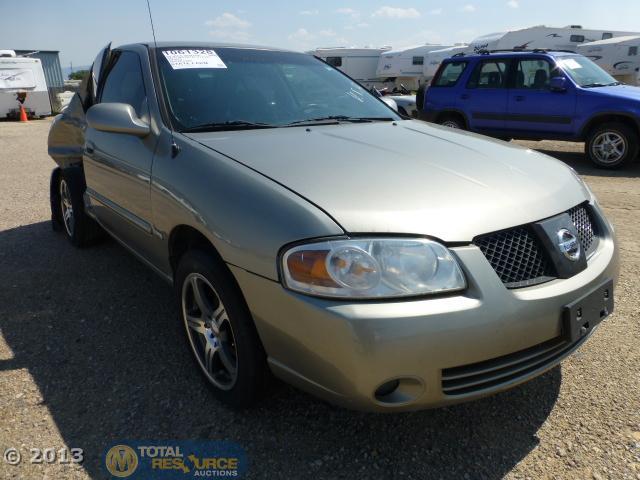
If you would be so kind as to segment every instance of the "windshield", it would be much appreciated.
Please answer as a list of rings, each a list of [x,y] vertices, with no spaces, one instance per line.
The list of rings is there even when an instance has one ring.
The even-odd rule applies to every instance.
[[[580,56],[570,56],[568,57],[562,57],[557,60],[557,64],[580,86],[586,88],[615,85],[620,84],[614,78],[588,58]]]
[[[296,53],[240,48],[193,49],[162,49],[157,55],[164,94],[174,125],[181,131],[203,131],[220,129],[263,128],[302,125],[318,122],[401,120],[397,114],[359,85],[332,67],[309,55]]]

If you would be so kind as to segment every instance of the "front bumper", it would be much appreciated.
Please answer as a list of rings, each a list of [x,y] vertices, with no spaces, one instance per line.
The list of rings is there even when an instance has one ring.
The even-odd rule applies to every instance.
[[[617,278],[618,266],[617,253],[613,233],[605,221],[601,221],[599,246],[589,260],[587,269],[568,279],[553,281],[532,287],[512,290],[506,289],[480,250],[475,245],[452,248],[466,274],[469,287],[463,294],[399,301],[335,301],[301,295],[287,290],[278,283],[230,266],[246,298],[275,375],[330,402],[349,408],[378,411],[414,410],[470,400],[504,390],[526,381],[552,368],[579,346],[587,337],[572,345],[560,343],[562,308],[591,290],[608,278]],[[492,380],[453,392],[446,386],[461,373],[471,369]],[[383,383],[400,378],[396,394],[376,397],[375,392]],[[514,366],[508,375],[495,375],[495,367]]]

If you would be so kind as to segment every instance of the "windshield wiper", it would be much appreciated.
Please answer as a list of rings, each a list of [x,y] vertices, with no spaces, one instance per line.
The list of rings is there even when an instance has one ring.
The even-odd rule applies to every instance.
[[[186,128],[181,130],[182,132],[187,133],[214,131],[224,131],[248,129],[276,128],[277,125],[244,121],[228,121],[226,122],[217,122],[207,123]]]
[[[285,126],[298,126],[302,125],[325,124],[336,124],[341,122],[360,123],[365,123],[377,121],[393,121],[394,119],[390,117],[356,117],[341,115],[330,115],[332,116],[327,116],[295,121],[288,124]]]

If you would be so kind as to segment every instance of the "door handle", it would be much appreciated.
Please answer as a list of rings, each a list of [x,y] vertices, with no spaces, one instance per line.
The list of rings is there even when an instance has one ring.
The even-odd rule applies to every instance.
[[[515,96],[515,101],[516,101],[520,102],[525,100],[525,96],[520,95],[516,95],[518,96]]]
[[[462,94],[460,98],[463,99],[469,99],[470,97],[470,95],[468,94]]]

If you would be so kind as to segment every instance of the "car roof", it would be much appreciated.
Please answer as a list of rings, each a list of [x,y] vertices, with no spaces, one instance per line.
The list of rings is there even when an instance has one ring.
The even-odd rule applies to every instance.
[[[113,48],[116,49],[128,49],[142,46],[150,48],[167,48],[186,49],[188,48],[195,49],[236,48],[241,49],[246,49],[300,53],[291,50],[283,49],[261,45],[242,44],[226,42],[213,42],[191,41],[162,41],[158,42],[150,41],[123,45]]]
[[[573,51],[551,50],[545,50],[542,49],[538,50],[513,50],[491,51],[484,53],[460,54],[450,57],[445,61],[454,61],[484,59],[494,57],[516,57],[539,56],[559,57],[566,56],[573,56],[580,55]]]

